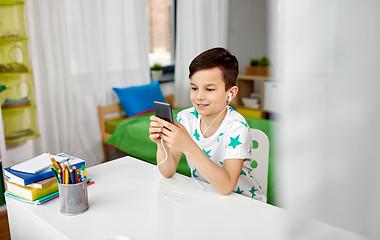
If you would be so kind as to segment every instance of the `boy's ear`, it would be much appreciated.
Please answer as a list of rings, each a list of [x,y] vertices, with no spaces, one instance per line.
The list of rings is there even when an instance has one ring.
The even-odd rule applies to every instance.
[[[227,92],[228,92],[228,99],[227,99],[229,102],[233,100],[236,96],[238,92],[238,87],[236,86],[231,87]],[[229,97],[230,96],[232,97]]]

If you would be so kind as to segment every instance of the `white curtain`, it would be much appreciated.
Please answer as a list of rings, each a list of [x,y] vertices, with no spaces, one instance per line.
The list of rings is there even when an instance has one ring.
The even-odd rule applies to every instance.
[[[281,146],[276,164],[278,173],[277,182],[280,193],[278,201],[281,206],[305,216],[333,225],[372,239],[380,239],[380,173],[380,110],[379,106],[380,98],[379,64],[380,42],[380,2],[376,0],[323,0],[293,1],[273,0],[271,6],[271,25],[273,40],[271,46],[274,59],[274,79],[282,81],[284,86],[282,121],[280,125],[278,138]],[[290,222],[285,239],[336,239],[327,233],[319,232],[310,232],[305,222]]]
[[[42,152],[65,152],[74,156],[86,159],[90,166],[101,162],[103,158],[100,130],[98,121],[97,106],[113,103],[118,101],[116,94],[112,91],[112,87],[125,87],[149,83],[148,45],[148,29],[146,1],[134,0],[30,0],[26,2],[30,40],[29,45],[34,75],[36,100],[37,104],[39,129],[41,137],[35,141],[35,147],[36,154]]]
[[[188,68],[193,58],[202,52],[210,48],[217,47],[223,47],[227,48],[228,28],[228,8],[229,0],[209,0],[205,1],[201,0],[178,0],[177,7],[177,38],[175,68],[175,102],[176,106],[186,107],[192,105],[189,98],[190,90],[190,81],[188,77],[189,73]]]

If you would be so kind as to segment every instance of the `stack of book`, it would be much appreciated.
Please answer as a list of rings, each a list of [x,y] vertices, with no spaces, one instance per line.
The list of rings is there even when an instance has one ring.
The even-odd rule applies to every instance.
[[[59,196],[57,179],[50,168],[51,160],[47,152],[36,157],[13,166],[12,167],[4,168],[4,176],[9,180],[5,181],[7,189],[5,196],[11,197],[21,201],[38,205],[45,203]],[[60,153],[52,156],[59,163],[69,163],[77,168],[80,168],[86,164],[85,160],[68,155],[64,153]]]

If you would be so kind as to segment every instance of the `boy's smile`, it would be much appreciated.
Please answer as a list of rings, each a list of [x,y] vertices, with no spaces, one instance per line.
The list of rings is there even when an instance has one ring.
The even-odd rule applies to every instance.
[[[197,71],[191,78],[191,89],[190,98],[194,107],[195,107],[198,113],[202,115],[203,119],[206,121],[210,119],[213,120],[221,111],[225,109],[227,101],[227,97],[228,93],[225,89],[225,85],[222,73],[219,68],[213,68]]]

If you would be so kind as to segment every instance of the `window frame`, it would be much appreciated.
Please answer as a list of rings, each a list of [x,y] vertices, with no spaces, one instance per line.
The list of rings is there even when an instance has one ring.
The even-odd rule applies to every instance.
[[[176,43],[177,23],[177,0],[171,0],[171,4],[172,4],[171,10],[172,28],[173,28],[172,33],[172,46],[171,53],[173,61],[173,63],[169,65],[165,65],[162,67],[163,73],[161,80],[159,80],[160,83],[171,82],[173,82],[175,77],[175,67],[176,55],[175,57],[176,49]],[[153,81],[153,79],[150,80]]]

